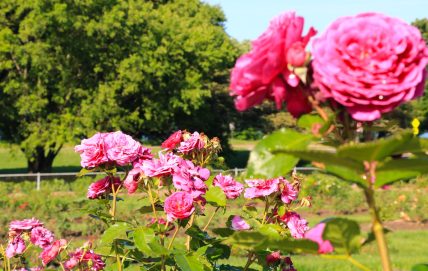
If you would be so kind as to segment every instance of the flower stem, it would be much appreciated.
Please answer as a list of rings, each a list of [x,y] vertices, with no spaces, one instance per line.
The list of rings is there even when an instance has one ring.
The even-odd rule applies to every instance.
[[[265,207],[263,215],[262,224],[264,224],[265,223],[267,219],[267,215],[268,211],[270,205],[268,197],[265,197]]]
[[[370,211],[373,220],[372,229],[376,239],[379,252],[383,269],[383,271],[392,271],[391,264],[388,251],[386,240],[384,233],[384,229],[380,218],[378,209],[376,206],[374,195],[374,191],[371,183],[370,186],[364,189],[365,194],[366,198]]]
[[[364,271],[370,271],[370,269],[365,266],[350,256],[346,259],[350,262],[355,266],[360,269]]]
[[[155,203],[153,198],[152,193],[151,187],[149,183],[147,183],[148,193],[149,199],[151,203],[153,214],[156,220],[157,226],[158,224],[158,229],[160,229],[159,226],[157,214],[155,206]]]
[[[120,256],[118,253],[117,248],[117,244],[115,241],[115,249],[116,259],[118,271],[122,271],[122,266]]]
[[[113,182],[112,184],[112,191],[113,197],[112,202],[112,206],[110,210],[110,213],[112,217],[112,220],[114,223],[115,219],[116,210],[117,202],[117,195],[119,192],[121,188],[121,186],[118,187],[116,191]]]
[[[188,223],[188,228],[187,226],[186,230],[190,228],[193,224],[195,216],[195,213],[193,213],[190,218],[189,222]],[[189,235],[187,236],[186,245],[187,251],[190,251],[190,244],[191,238]]]
[[[208,227],[216,213],[220,208],[221,207],[217,207],[210,217],[207,223],[202,230],[205,231],[206,231]]]
[[[244,267],[243,271],[247,271],[251,264],[253,263],[254,259],[254,254],[253,252],[249,252],[247,259],[247,261]]]
[[[176,229],[173,234],[172,238],[167,248],[169,250],[171,248],[174,241],[179,230],[179,225],[177,225]]]

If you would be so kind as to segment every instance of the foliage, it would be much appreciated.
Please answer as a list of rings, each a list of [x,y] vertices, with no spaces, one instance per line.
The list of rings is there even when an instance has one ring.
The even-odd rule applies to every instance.
[[[2,108],[0,129],[7,138],[20,145],[26,156],[31,171],[50,171],[53,159],[65,143],[97,130],[121,129],[140,138],[143,134],[158,135],[186,124],[181,119],[200,117],[200,109],[208,110],[206,103],[216,104],[221,91],[216,89],[224,89],[228,69],[239,52],[238,46],[224,31],[224,16],[218,7],[212,7],[197,0],[187,1],[180,0],[159,2],[147,1],[92,1],[83,3],[79,1],[3,1],[0,5],[0,101]],[[204,121],[214,127],[218,120],[208,118]],[[219,134],[228,132],[223,126]],[[221,106],[215,105],[215,111]]]

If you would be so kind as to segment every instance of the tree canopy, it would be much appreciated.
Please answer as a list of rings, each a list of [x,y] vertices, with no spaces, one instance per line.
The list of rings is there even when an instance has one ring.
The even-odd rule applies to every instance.
[[[209,104],[213,104],[216,95],[224,95],[229,71],[240,51],[238,44],[225,33],[224,26],[225,17],[221,10],[197,0],[150,1],[128,0],[33,0],[5,0],[0,2],[0,105],[5,109],[0,112],[0,129],[7,139],[19,144],[27,158],[30,171],[50,171],[53,159],[63,144],[100,130],[105,131],[120,129],[135,136],[167,134],[193,118],[192,114],[211,115]]]

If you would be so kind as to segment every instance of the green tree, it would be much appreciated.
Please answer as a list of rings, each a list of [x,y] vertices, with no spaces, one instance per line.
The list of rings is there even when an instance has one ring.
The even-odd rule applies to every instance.
[[[4,110],[0,112],[0,129],[9,140],[20,145],[27,158],[29,171],[50,171],[53,160],[63,144],[91,134],[99,130],[111,130],[120,129],[137,137],[145,134],[154,135],[165,134],[177,127],[182,122],[175,117],[179,115],[190,118],[208,101],[216,95],[215,85],[225,88],[228,70],[239,53],[238,45],[224,31],[225,16],[218,7],[213,7],[198,0],[151,1],[131,0],[102,0],[98,1],[84,0],[5,0],[0,2],[0,104]]]

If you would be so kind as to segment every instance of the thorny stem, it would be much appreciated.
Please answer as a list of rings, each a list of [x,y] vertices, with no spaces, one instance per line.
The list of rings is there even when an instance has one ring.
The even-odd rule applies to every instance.
[[[392,271],[392,269],[389,254],[383,227],[382,222],[379,215],[379,211],[376,206],[374,194],[373,183],[376,177],[375,172],[376,163],[369,163],[368,174],[368,187],[364,189],[364,191],[371,215],[373,220],[372,229],[376,239],[379,252],[383,269],[383,271]]]
[[[221,207],[217,207],[210,217],[207,223],[202,230],[205,231],[206,231],[208,227],[216,213],[220,208]]]

